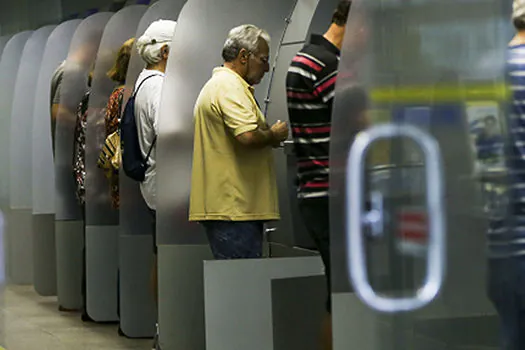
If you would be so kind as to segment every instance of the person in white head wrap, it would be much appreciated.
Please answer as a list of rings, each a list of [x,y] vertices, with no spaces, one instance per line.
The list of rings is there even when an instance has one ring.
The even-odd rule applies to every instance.
[[[147,159],[148,164],[145,179],[140,185],[141,194],[150,211],[152,223],[154,262],[152,269],[151,283],[155,301],[158,302],[157,256],[156,232],[156,140],[158,133],[160,102],[165,73],[172,40],[175,32],[176,22],[168,20],[159,20],[152,23],[145,32],[136,42],[138,52],[147,65],[139,76],[135,85],[135,115],[140,147],[143,159]],[[160,349],[158,341],[158,325],[153,349]]]
[[[149,65],[153,65],[159,63],[162,59],[163,50],[167,50],[169,53],[169,48],[175,31],[176,23],[175,21],[165,20],[159,20],[152,23],[141,37],[137,40],[137,50],[144,61]]]

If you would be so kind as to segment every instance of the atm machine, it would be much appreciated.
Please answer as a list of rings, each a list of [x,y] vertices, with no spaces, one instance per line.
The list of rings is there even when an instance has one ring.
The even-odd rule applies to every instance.
[[[331,231],[332,240],[334,349],[463,349],[498,348],[498,317],[487,295],[487,222],[491,211],[487,212],[487,199],[481,195],[482,184],[472,133],[471,123],[486,113],[502,117],[507,96],[504,78],[506,45],[509,39],[503,28],[509,25],[510,13],[501,1],[381,1],[355,1],[350,16],[342,56],[334,110],[331,157],[332,165]]]

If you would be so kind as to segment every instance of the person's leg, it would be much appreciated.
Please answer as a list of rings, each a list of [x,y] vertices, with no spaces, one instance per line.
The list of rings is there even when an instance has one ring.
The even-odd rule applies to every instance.
[[[92,322],[94,321],[89,315],[87,311],[87,261],[86,238],[86,206],[84,202],[81,207],[82,218],[83,224],[83,234],[84,244],[82,248],[82,301],[81,320],[85,322]]]
[[[500,321],[500,337],[501,341],[500,345],[502,350],[516,350],[520,349],[519,344],[519,309],[516,303],[516,298],[515,281],[513,281],[513,263],[508,259],[500,259],[498,260],[490,260],[488,266],[488,294],[490,299],[497,311]]]
[[[518,288],[517,303],[517,310],[518,310],[516,331],[517,335],[517,344],[516,348],[521,349],[525,349],[525,257],[519,257],[517,263],[516,276],[516,284]]]
[[[299,207],[302,218],[319,251],[325,267],[326,283],[327,287],[326,314],[323,323],[321,333],[321,350],[332,350],[332,327],[331,304],[331,267],[330,244],[329,211],[329,202],[328,198],[320,198],[318,199],[308,199],[300,201]]]
[[[201,223],[204,225],[211,249],[216,260],[242,259],[262,258],[263,234],[263,222],[257,221],[236,222],[230,221],[208,221]]]

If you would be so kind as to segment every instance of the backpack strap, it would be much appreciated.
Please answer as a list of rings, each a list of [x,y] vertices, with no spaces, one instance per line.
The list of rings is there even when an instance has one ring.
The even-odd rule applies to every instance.
[[[133,94],[132,93],[132,97],[136,97],[140,89],[145,82],[151,78],[158,76],[158,77],[162,77],[163,76],[159,74],[155,74],[150,76],[149,76],[144,79],[138,86],[135,90]]]
[[[151,146],[150,147],[149,151],[148,151],[146,159],[145,159],[144,163],[147,164],[150,158],[152,151],[156,144],[157,140],[157,136],[155,136]]]
[[[139,84],[137,88],[134,92],[132,96],[132,97],[136,97],[139,91],[142,86],[147,80],[156,76],[162,77],[163,76],[159,74],[155,74],[146,78]],[[155,136],[151,146],[150,147],[149,151],[148,151],[146,159],[144,160],[144,164],[147,164],[150,158],[152,151],[156,144],[157,138],[157,136]]]

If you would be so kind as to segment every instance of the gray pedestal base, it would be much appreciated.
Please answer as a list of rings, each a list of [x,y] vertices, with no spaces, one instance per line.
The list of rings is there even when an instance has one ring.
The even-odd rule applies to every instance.
[[[391,348],[394,340],[399,344],[405,344],[407,348],[433,350],[492,349],[498,349],[499,335],[499,321],[496,315],[484,312],[468,315],[451,314],[447,315],[431,315],[425,310],[416,313],[412,313],[409,317],[401,318],[399,314],[396,318],[372,312],[358,297],[351,293],[332,294],[334,350],[356,349],[365,350],[371,350]]]
[[[113,322],[118,321],[118,253],[119,233],[118,226],[86,226],[86,278],[87,288],[86,293],[87,311],[88,315],[96,322]]]
[[[205,331],[203,269],[203,261],[212,259],[212,255],[208,245],[160,245],[159,250],[159,305],[159,318],[161,349],[181,349],[206,350]]]
[[[33,219],[32,223],[33,229],[33,271],[34,287],[37,293],[42,296],[54,296],[57,292],[56,246],[55,235],[55,218],[54,214],[43,214],[41,215],[33,215]]]
[[[321,342],[321,328],[323,320],[327,313],[325,307],[327,294],[325,276],[315,276],[311,277],[304,277],[285,279],[272,280],[272,302],[273,336],[274,343],[273,350],[288,350],[292,349],[311,350],[319,350]]]
[[[120,328],[125,335],[131,338],[142,338],[151,337],[155,334],[156,313],[156,309],[150,283],[153,263],[153,241],[151,235],[129,235],[125,236],[120,236],[119,255],[120,297]]]
[[[273,334],[272,303],[272,280],[294,277],[320,275],[324,272],[320,257],[302,257],[300,258],[266,259],[256,260],[206,261],[204,265],[206,326],[206,350],[265,350],[272,349],[274,343]]]
[[[84,245],[84,221],[55,221],[56,238],[57,274],[57,293],[59,306],[68,310],[79,310],[83,307],[82,294],[83,256],[82,252]]]
[[[7,229],[7,240],[6,253],[9,261],[7,275],[10,283],[24,285],[33,283],[33,254],[32,249],[33,245],[32,220],[32,210],[27,210],[11,209],[8,214]]]

